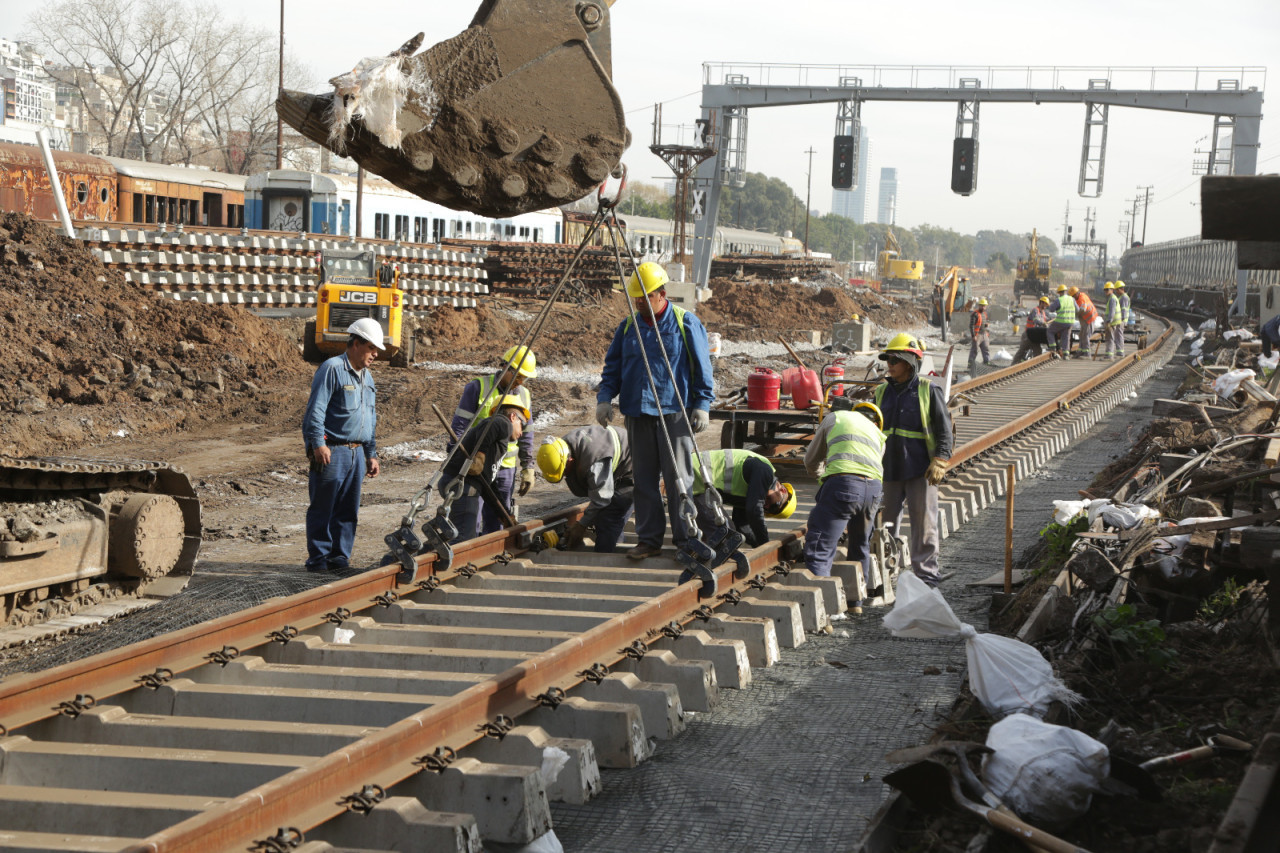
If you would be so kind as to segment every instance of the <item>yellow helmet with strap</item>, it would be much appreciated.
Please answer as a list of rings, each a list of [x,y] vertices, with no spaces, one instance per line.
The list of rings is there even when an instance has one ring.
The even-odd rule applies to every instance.
[[[547,437],[541,444],[536,455],[536,463],[543,476],[548,482],[555,483],[560,482],[563,478],[570,453],[568,445],[562,438],[554,437]]]
[[[668,275],[659,264],[652,262],[647,262],[641,264],[628,280],[626,288],[628,296],[634,298],[644,296],[666,285],[669,281]]]
[[[522,415],[526,424],[532,419],[530,410],[525,406],[524,401],[518,396],[513,394],[509,394],[502,397],[499,403],[499,409],[509,407],[517,409]]]
[[[503,364],[510,367],[526,378],[536,378],[537,372],[537,364],[535,355],[528,346],[513,346],[506,351],[502,358]]]
[[[879,429],[883,430],[884,426],[884,420],[882,411],[874,402],[863,400],[854,404],[853,411],[857,412],[861,411],[865,415],[869,416],[876,424]]]
[[[795,511],[797,504],[797,497],[794,489],[789,483],[781,483],[782,487],[788,492],[788,499],[782,506],[774,511],[765,511],[771,517],[785,519],[789,518]]]

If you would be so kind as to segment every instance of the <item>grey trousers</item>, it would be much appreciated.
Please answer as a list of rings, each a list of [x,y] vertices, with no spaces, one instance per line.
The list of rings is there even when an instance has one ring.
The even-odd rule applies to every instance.
[[[1124,355],[1124,328],[1122,324],[1115,324],[1107,327],[1108,336],[1107,341],[1107,352],[1109,355],[1113,353],[1113,349],[1116,354]]]
[[[1051,352],[1056,350],[1065,356],[1070,355],[1071,331],[1071,324],[1054,321],[1048,326],[1048,338]]]
[[[692,457],[696,450],[692,435],[681,413],[663,415],[677,458],[671,458],[658,416],[626,416],[626,422],[634,469],[634,520],[638,543],[659,547],[663,544],[666,527],[662,495],[659,488],[659,473],[665,486],[672,529],[672,542],[679,547],[688,537],[684,524],[679,515],[681,484],[686,494],[692,490],[693,482]]]
[[[938,488],[929,484],[925,476],[903,481],[884,481],[883,486],[884,501],[883,505],[884,521],[891,526],[891,534],[896,537],[900,531],[904,504],[908,513],[910,524],[910,545],[912,569],[916,576],[931,586],[937,586],[940,580],[938,557],[939,553],[938,516]]]
[[[984,365],[990,362],[989,344],[990,340],[989,332],[984,331],[979,333],[972,339],[969,355],[969,361],[971,364],[976,362],[979,349],[980,347]]]

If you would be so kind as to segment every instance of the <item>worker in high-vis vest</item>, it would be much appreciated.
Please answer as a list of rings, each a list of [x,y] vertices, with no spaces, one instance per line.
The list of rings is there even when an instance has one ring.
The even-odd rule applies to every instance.
[[[1106,337],[1106,359],[1114,358],[1115,354],[1124,355],[1123,320],[1123,310],[1113,282],[1108,281],[1104,285],[1104,291],[1108,297],[1104,316],[1105,326],[1104,333]]]
[[[634,561],[660,555],[669,516],[673,542],[678,550],[695,531],[688,531],[681,515],[680,495],[693,480],[692,459],[696,449],[693,435],[709,427],[709,410],[716,397],[706,329],[694,313],[671,304],[666,297],[667,274],[658,263],[641,263],[625,285],[634,313],[618,324],[605,358],[597,392],[596,421],[606,427],[613,417],[615,397],[626,424],[635,472],[634,499],[636,544],[625,555]],[[668,498],[665,509],[659,483],[660,475]]]
[[[625,430],[612,426],[589,425],[572,430],[561,438],[547,437],[537,452],[537,464],[545,479],[550,483],[564,482],[573,495],[589,498],[589,505],[580,518],[566,526],[564,548],[571,549],[581,544],[588,533],[593,532],[594,552],[612,553],[632,512],[633,498],[633,469],[628,437]]]
[[[1089,295],[1077,287],[1073,286],[1068,289],[1068,293],[1074,300],[1076,304],[1076,316],[1079,327],[1076,354],[1085,356],[1089,355],[1089,345],[1093,334],[1101,324],[1101,318]]]
[[[941,388],[919,375],[924,346],[905,332],[894,337],[878,357],[887,363],[887,380],[873,389],[873,399],[883,414],[886,439],[884,459],[884,518],[891,526],[892,535],[896,537],[900,530],[904,503],[909,516],[912,571],[930,586],[936,586],[941,580],[938,564],[938,486],[944,478],[952,452],[953,438],[952,423]]]
[[[513,395],[519,398],[526,409],[532,410],[531,395],[524,382],[537,376],[536,356],[527,346],[513,346],[504,353],[495,372],[474,378],[465,387],[451,422],[455,440],[449,443],[447,450],[451,450],[457,438],[463,436],[471,424],[489,417],[505,395]],[[508,513],[512,512],[518,475],[520,496],[525,495],[534,483],[534,457],[533,430],[529,424],[518,441],[512,441],[507,452],[501,461],[495,487]],[[473,531],[459,530],[460,535],[465,538],[502,529],[506,525],[498,509],[485,502],[482,510],[479,496],[469,496],[458,500],[469,502],[472,506],[464,510],[464,516],[471,517],[470,508],[479,512],[478,529]]]
[[[1049,327],[1048,337],[1050,353],[1054,358],[1068,358],[1070,354],[1071,333],[1072,327],[1076,321],[1076,303],[1063,284],[1057,286],[1057,299],[1050,304],[1050,310],[1054,315]]]
[[[707,481],[711,483],[720,495],[722,503],[732,507],[732,525],[743,534],[749,547],[758,547],[771,539],[764,517],[787,519],[794,513],[797,501],[793,487],[779,481],[772,463],[760,453],[738,449],[722,449],[700,452],[694,466],[694,482],[691,494],[697,509],[699,526],[707,534],[716,526],[714,512],[707,491]]]
[[[449,491],[457,480],[460,494],[449,507],[449,518],[458,531],[452,542],[462,542],[477,537],[477,516],[481,506],[501,516],[502,509],[497,504],[499,478],[504,470],[503,460],[512,442],[517,442],[531,420],[531,413],[521,398],[514,394],[507,394],[500,399],[487,416],[476,421],[461,439],[456,452],[451,453],[442,469],[441,494]]]
[[[990,327],[987,309],[988,301],[985,297],[979,300],[970,315],[970,322],[971,346],[968,359],[970,371],[974,370],[979,350],[980,348],[984,365],[990,365]]]
[[[1131,306],[1131,300],[1125,289],[1125,283],[1121,280],[1114,281],[1114,287],[1121,306],[1124,327],[1128,328],[1136,325],[1136,318]]]
[[[1048,311],[1050,300],[1049,296],[1041,296],[1036,306],[1031,309],[1026,318],[1026,322],[1013,363],[1016,364],[1028,357],[1038,357],[1041,353],[1043,346],[1048,345],[1047,330],[1050,321]]]
[[[832,411],[824,417],[805,453],[805,465],[808,472],[819,477],[820,485],[806,525],[804,556],[808,570],[818,576],[829,577],[840,537],[847,531],[847,559],[852,562],[862,562],[867,589],[871,588],[869,557],[869,540],[876,510],[882,496],[883,454],[885,443],[882,414],[878,406],[865,400],[854,403],[845,396],[832,397]]]

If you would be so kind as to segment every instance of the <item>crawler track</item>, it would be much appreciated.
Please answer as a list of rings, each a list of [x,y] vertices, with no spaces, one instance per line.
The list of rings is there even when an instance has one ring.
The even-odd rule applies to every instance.
[[[700,601],[697,583],[674,586],[680,570],[673,559],[656,558],[637,565],[607,554],[520,551],[521,540],[546,521],[535,521],[461,545],[449,569],[438,571],[433,555],[419,558],[418,584],[398,585],[398,567],[387,567],[56,669],[0,683],[0,721],[9,731],[0,741],[0,849],[178,851],[290,849],[300,833],[310,840],[296,849],[479,850],[482,842],[525,843],[551,828],[548,798],[583,803],[599,789],[598,767],[630,767],[648,757],[650,737],[669,738],[685,726],[685,710],[712,711],[720,689],[749,685],[753,666],[767,666],[846,607],[842,583],[788,569],[803,529],[781,522],[773,541],[748,553],[749,576],[736,580],[727,566],[719,571],[720,596]],[[1162,360],[1131,358],[1121,364],[1024,364],[959,387],[975,401],[960,427],[959,465],[942,496],[951,529],[997,493],[990,480],[1009,463],[1031,465],[1055,443],[1088,426]],[[1036,425],[1023,427],[998,400],[1038,403]],[[800,480],[801,520],[817,484]],[[563,760],[559,773],[543,775],[540,767]],[[1145,354],[1159,356],[1167,335]]]

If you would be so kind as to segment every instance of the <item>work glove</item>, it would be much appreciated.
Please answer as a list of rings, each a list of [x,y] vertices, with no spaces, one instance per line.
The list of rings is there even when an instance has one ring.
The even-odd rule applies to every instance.
[[[709,411],[698,409],[691,410],[691,425],[694,433],[699,433],[707,429],[709,422]]]
[[[520,483],[518,489],[518,495],[522,497],[526,495],[534,485],[535,477],[533,468],[526,468],[521,471]]]
[[[940,458],[933,458],[930,463],[926,473],[927,478],[929,483],[935,486],[940,484],[943,480],[947,470],[947,461]]]
[[[485,457],[484,452],[477,452],[473,458],[467,472],[468,476],[481,476],[484,469]]]
[[[566,528],[566,548],[574,548],[580,545],[588,531],[587,527],[577,521],[573,521],[568,524]]]
[[[608,426],[612,418],[613,412],[613,407],[611,402],[599,402],[596,407],[596,420],[602,426]]]

